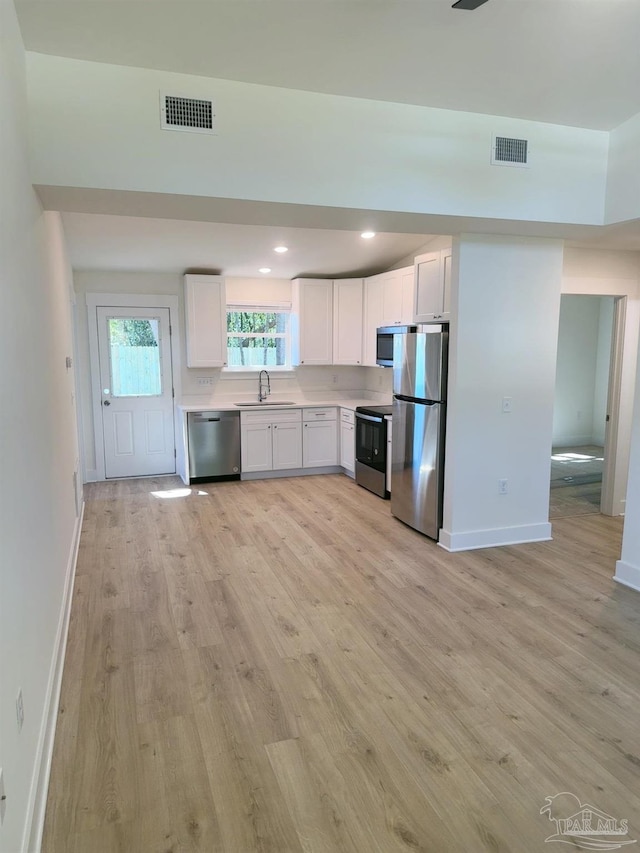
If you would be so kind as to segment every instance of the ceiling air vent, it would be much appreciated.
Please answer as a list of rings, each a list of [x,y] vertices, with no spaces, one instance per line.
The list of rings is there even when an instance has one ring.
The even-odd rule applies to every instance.
[[[163,129],[215,134],[213,103],[209,100],[191,98],[161,93],[160,99],[161,119],[161,125]]]
[[[518,166],[523,167],[529,165],[528,160],[529,155],[528,140],[495,136],[493,140],[491,163],[495,165]]]

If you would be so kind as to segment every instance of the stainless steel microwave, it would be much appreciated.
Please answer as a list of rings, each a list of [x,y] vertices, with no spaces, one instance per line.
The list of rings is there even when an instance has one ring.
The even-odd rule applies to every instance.
[[[394,334],[404,334],[417,331],[417,325],[393,325],[395,326],[380,327],[377,329],[376,348],[376,361],[377,365],[387,367],[393,367]]]

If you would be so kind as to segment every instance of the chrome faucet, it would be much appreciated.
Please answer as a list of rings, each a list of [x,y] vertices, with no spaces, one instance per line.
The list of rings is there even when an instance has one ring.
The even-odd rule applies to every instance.
[[[268,371],[262,369],[259,374],[259,402],[265,401],[270,393],[270,379]],[[263,379],[263,373],[266,377],[266,389]]]

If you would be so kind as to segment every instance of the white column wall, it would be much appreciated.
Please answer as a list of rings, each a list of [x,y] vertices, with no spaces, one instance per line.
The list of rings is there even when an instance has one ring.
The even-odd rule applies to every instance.
[[[636,383],[628,474],[628,484],[626,496],[626,510],[624,524],[621,558],[616,564],[615,581],[640,591],[640,352],[639,350],[636,377]]]
[[[561,241],[463,235],[454,240],[452,314],[457,320],[450,325],[450,394],[448,403],[444,511],[441,545],[450,551],[551,538],[548,516],[551,440],[563,250]],[[512,413],[504,414],[501,407],[504,396],[512,399]],[[508,495],[499,495],[498,480],[508,479]]]
[[[72,356],[71,317],[71,275],[60,218],[56,213],[43,214],[31,185],[27,160],[27,121],[25,55],[12,2],[0,4],[0,185],[0,282],[2,294],[2,333],[0,337],[0,391],[2,402],[3,483],[0,501],[0,647],[2,651],[0,705],[0,757],[7,799],[5,819],[0,831],[0,848],[8,853],[37,849],[45,801],[49,758],[56,718],[58,690],[79,523],[74,484],[77,456],[73,369],[66,366],[66,356]],[[15,702],[21,688],[24,702],[24,726],[18,732]]]
[[[605,214],[605,223],[612,223],[640,218],[640,112],[610,132],[609,151],[609,160],[607,180]]]

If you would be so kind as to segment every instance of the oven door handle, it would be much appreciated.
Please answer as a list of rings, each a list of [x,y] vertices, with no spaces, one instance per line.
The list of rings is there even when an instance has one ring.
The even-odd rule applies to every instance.
[[[378,416],[372,416],[363,414],[356,412],[355,414],[356,418],[367,421],[377,423],[381,423],[384,421],[384,417]]]

